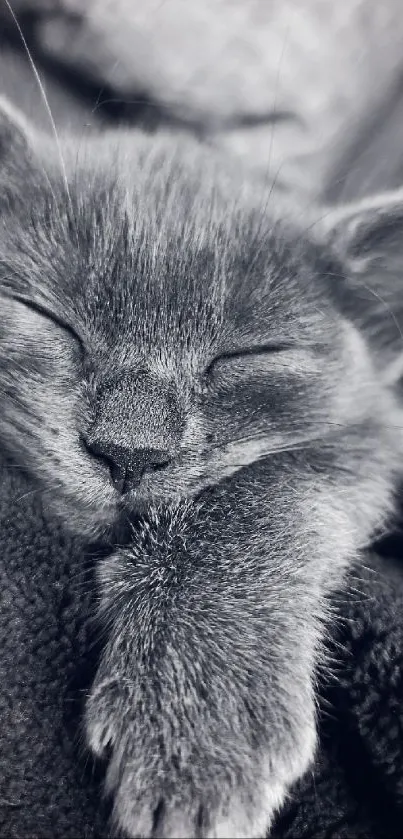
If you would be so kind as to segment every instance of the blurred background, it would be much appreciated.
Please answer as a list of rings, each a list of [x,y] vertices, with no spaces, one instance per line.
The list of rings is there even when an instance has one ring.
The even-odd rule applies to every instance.
[[[403,181],[403,5],[401,0],[247,0],[9,0],[0,0],[0,90],[40,125],[50,131],[49,119],[23,42],[22,33],[40,75],[58,128],[90,131],[102,124],[137,124],[151,132],[163,127],[194,132],[226,153],[235,155],[248,172],[275,182],[276,189],[332,201],[346,200],[398,185]]]

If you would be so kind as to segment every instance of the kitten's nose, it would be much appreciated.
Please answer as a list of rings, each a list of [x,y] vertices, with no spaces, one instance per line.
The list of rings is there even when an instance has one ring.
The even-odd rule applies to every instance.
[[[149,448],[131,449],[106,441],[98,440],[87,441],[87,446],[95,455],[104,459],[109,462],[112,480],[117,490],[123,494],[129,491],[139,484],[145,471],[155,471],[169,464],[171,458],[167,451]]]

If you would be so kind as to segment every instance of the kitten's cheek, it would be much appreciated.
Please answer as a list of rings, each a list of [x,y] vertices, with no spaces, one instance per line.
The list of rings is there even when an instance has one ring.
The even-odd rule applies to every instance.
[[[86,538],[97,538],[113,527],[120,515],[120,499],[118,494],[107,477],[101,472],[93,469],[91,463],[83,462],[82,458],[77,456],[58,466],[57,473],[47,475],[47,486],[54,486],[54,492],[45,491],[43,495],[43,504],[45,508],[57,516],[67,530],[74,535],[79,535]]]

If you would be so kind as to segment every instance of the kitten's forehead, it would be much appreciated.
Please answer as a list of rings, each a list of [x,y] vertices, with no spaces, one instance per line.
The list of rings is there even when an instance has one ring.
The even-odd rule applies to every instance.
[[[323,332],[326,303],[325,288],[321,284],[316,257],[299,238],[277,223],[258,230],[259,219],[253,213],[241,215],[236,207],[228,206],[224,217],[212,220],[205,206],[200,207],[196,199],[185,215],[182,208],[147,207],[147,213],[136,195],[130,205],[117,194],[103,229],[90,210],[88,240],[92,243],[83,260],[83,275],[73,278],[75,301],[83,294],[89,325],[98,329],[102,322],[104,334],[110,332],[111,320],[139,336],[146,345],[174,342],[177,347],[221,341],[230,344],[260,340],[282,341],[307,337],[312,341],[319,328]]]
[[[24,275],[34,295],[47,298],[100,346],[109,351],[122,346],[122,336],[135,337],[137,350],[148,352],[163,344],[175,350],[192,348],[208,352],[214,345],[231,346],[258,341],[312,340],[323,336],[323,321],[330,316],[317,253],[300,234],[280,223],[270,221],[257,198],[255,207],[249,202],[241,202],[235,190],[221,189],[210,179],[200,183],[197,170],[185,160],[162,157],[156,161],[146,156],[143,168],[135,167],[129,179],[118,164],[79,172],[71,183],[69,198],[58,180],[43,181],[30,212],[26,214],[15,274]]]

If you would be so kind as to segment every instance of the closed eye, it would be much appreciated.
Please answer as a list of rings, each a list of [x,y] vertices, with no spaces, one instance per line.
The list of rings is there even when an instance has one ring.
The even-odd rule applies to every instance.
[[[84,354],[84,347],[82,339],[72,327],[57,314],[47,309],[44,305],[22,295],[18,294],[13,294],[12,299],[26,306],[30,309],[58,326],[62,330],[67,333],[79,344],[82,351]]]
[[[261,345],[231,352],[225,352],[214,358],[206,368],[201,383],[202,391],[207,393],[216,388],[225,389],[231,388],[246,380],[259,379],[265,379],[269,376],[283,377],[296,376],[304,378],[318,377],[321,370],[321,355],[315,351],[315,347],[297,345],[290,343],[278,343]]]
[[[205,369],[205,375],[212,373],[222,363],[235,361],[246,361],[277,354],[293,349],[293,345],[289,343],[269,343],[253,346],[249,346],[245,348],[232,350],[224,352],[212,359]]]

